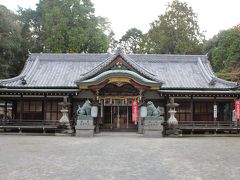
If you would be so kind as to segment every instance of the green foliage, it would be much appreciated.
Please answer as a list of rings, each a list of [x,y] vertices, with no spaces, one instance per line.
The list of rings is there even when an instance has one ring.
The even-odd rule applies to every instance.
[[[18,73],[20,67],[21,68],[23,64],[22,58],[21,47],[22,38],[21,37],[21,29],[16,15],[5,7],[0,5],[0,55],[1,53],[0,60],[0,78],[7,78],[14,75]]]
[[[5,6],[0,6],[0,54],[1,52],[0,61],[0,78],[6,78],[16,76],[22,69],[25,60],[29,50],[32,52],[66,53],[79,53],[83,52],[90,53],[102,53],[107,51],[111,40],[111,32],[110,23],[104,18],[94,16],[94,7],[90,0],[40,0],[36,10],[19,8],[17,15],[10,11]]]
[[[41,0],[37,6],[36,11],[29,9],[19,9],[19,14],[22,21],[23,26],[27,30],[24,30],[26,38],[23,39],[29,39],[28,43],[25,43],[28,45],[32,52],[42,52],[40,51],[55,53],[77,53],[84,52],[93,53],[93,52],[97,53],[106,52],[108,48],[109,40],[108,36],[107,31],[110,27],[105,18],[99,17],[94,16],[94,9],[93,5],[90,0]]]
[[[29,49],[32,52],[42,52],[43,42],[40,42],[41,30],[41,26],[39,21],[39,17],[35,11],[31,9],[24,9],[20,7],[19,6],[18,15],[20,21],[19,22],[21,25],[22,46],[22,50],[24,54],[27,54]]]
[[[141,44],[143,40],[143,35],[142,31],[135,28],[132,28],[130,29],[125,33],[120,40],[121,45],[122,45],[127,53],[134,53],[134,54],[142,52],[141,51]]]
[[[240,67],[240,30],[236,28],[233,28],[228,30],[222,31],[217,35],[213,37],[213,38],[206,42],[205,47],[205,52],[208,52],[209,58],[212,64],[215,71],[222,77],[226,79],[233,80],[238,80],[233,78],[233,73],[237,73],[239,71]]]
[[[87,52],[91,53],[94,52],[98,53],[102,52],[106,52],[108,47],[108,40],[107,35],[104,34],[105,23],[103,18],[99,18],[94,16],[94,10],[93,5],[90,0],[67,0],[63,1],[57,0],[41,0],[37,7],[37,12],[40,16],[43,35],[41,39],[45,47],[47,52],[61,53],[72,52]]]
[[[151,27],[149,31],[145,37],[144,48],[147,53],[182,54],[202,54],[202,43],[204,40],[204,35],[200,32],[196,14],[193,11],[191,7],[188,7],[186,3],[179,2],[178,0],[173,0],[172,4],[168,4],[167,8],[164,15],[160,15],[158,19],[152,23],[151,22]]]

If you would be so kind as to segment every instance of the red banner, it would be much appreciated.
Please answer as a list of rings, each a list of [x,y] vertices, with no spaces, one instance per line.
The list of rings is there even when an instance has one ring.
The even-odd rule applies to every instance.
[[[132,103],[132,121],[136,123],[135,124],[137,123],[139,119],[138,116],[138,102],[135,100],[133,100]]]
[[[235,111],[236,119],[240,120],[240,100],[235,100]]]

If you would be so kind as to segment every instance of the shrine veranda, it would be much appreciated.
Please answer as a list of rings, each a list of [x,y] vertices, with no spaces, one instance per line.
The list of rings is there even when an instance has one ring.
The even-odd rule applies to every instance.
[[[74,129],[76,123],[78,107],[83,105],[87,99],[90,101],[92,106],[96,106],[98,110],[97,116],[93,118],[94,133],[104,131],[134,131],[140,133],[144,133],[144,118],[139,115],[137,123],[133,122],[132,104],[136,101],[138,104],[138,113],[140,113],[140,106],[146,106],[150,100],[161,112],[159,118],[163,123],[163,135],[168,130],[169,108],[166,106],[173,97],[174,102],[180,104],[176,108],[176,112],[175,116],[178,122],[177,129],[182,133],[189,134],[210,133],[214,134],[219,133],[231,133],[238,134],[240,128],[239,123],[233,114],[234,106],[234,101],[239,98],[240,93],[239,89],[239,85],[235,82],[226,81],[215,76],[206,55],[178,55],[156,54],[125,54],[120,48],[113,54],[50,54],[44,53],[34,54],[30,54],[22,71],[18,76],[13,78],[0,80],[0,130],[7,132],[41,132],[45,133],[57,132],[59,128],[59,121],[63,115],[61,111],[63,107],[61,103],[66,99],[68,105],[66,106],[70,127]]]

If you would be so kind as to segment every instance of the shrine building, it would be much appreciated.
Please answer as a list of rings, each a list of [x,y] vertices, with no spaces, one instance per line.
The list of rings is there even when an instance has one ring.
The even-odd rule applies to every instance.
[[[200,133],[204,132],[221,133],[239,133],[239,126],[233,114],[234,106],[234,101],[239,98],[240,94],[238,83],[224,80],[216,77],[213,71],[206,55],[180,55],[158,54],[125,54],[122,49],[118,48],[113,54],[64,54],[34,53],[30,54],[22,71],[19,75],[13,78],[0,80],[0,130],[7,132],[11,131],[24,132],[54,132],[58,129],[57,125],[62,116],[61,109],[61,103],[67,96],[68,107],[68,114],[71,124],[76,120],[78,105],[82,106],[87,99],[94,105],[98,107],[98,113],[96,118],[94,118],[94,126],[99,131],[137,131],[141,125],[140,123],[134,123],[132,117],[132,105],[133,101],[138,102],[138,106],[146,105],[151,101],[155,107],[159,107],[161,111],[161,119],[166,123],[169,117],[167,104],[169,103],[170,98],[174,98],[174,102],[180,104],[176,108],[176,112],[175,116],[178,122],[178,128],[184,133]]]

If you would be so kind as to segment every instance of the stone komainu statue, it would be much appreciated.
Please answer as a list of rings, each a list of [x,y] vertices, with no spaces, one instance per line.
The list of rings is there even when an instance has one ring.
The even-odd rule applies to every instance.
[[[160,109],[158,105],[158,108],[155,107],[153,103],[154,102],[148,101],[147,104],[147,116],[158,117],[160,116]]]
[[[83,115],[90,116],[91,114],[91,102],[88,100],[87,99],[81,108],[79,104],[78,106],[77,115],[79,116]]]

